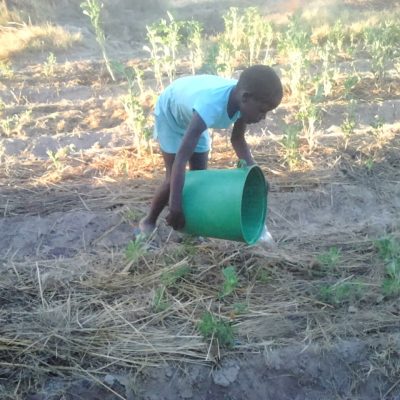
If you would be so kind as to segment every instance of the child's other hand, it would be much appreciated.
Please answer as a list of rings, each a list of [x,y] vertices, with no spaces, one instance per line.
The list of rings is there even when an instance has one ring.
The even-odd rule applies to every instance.
[[[174,230],[178,230],[183,228],[185,225],[185,218],[182,210],[171,210],[171,208],[166,218],[167,224],[167,225],[171,226]]]

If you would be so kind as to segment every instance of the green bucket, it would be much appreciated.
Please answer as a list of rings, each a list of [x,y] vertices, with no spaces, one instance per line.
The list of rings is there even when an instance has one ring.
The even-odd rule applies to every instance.
[[[266,218],[268,185],[262,171],[258,166],[254,166],[225,170],[199,170],[186,172],[182,203],[186,222],[183,231],[194,235],[246,242],[248,244],[254,244],[260,238]]]

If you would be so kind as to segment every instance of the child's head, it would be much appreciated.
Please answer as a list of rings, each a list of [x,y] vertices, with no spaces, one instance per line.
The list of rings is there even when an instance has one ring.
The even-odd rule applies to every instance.
[[[273,110],[280,104],[283,96],[283,90],[281,82],[277,74],[271,67],[263,65],[254,65],[244,70],[240,76],[236,88],[238,96],[240,111],[243,118],[246,123],[255,123],[265,118],[266,112]]]

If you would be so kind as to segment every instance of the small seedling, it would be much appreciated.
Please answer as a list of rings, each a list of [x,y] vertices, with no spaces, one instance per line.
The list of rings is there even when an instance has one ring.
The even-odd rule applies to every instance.
[[[341,250],[335,247],[331,247],[328,251],[324,253],[317,256],[317,260],[325,267],[329,268],[333,268],[337,266],[339,261],[341,257]]]
[[[346,77],[343,84],[344,92],[344,98],[347,99],[351,99],[352,97],[352,93],[355,87],[356,87],[360,80],[359,76],[355,75],[353,75]]]
[[[188,266],[184,266],[174,270],[163,273],[161,277],[161,282],[167,287],[174,286],[177,282],[178,280],[183,279],[189,272],[190,274],[190,269]]]
[[[129,242],[125,251],[125,255],[127,259],[131,262],[137,261],[137,260],[145,254],[145,248],[144,244],[143,239],[139,234],[136,239]]]
[[[222,290],[220,294],[220,298],[223,298],[231,294],[237,288],[238,284],[238,279],[236,271],[234,267],[230,266],[223,269],[224,282],[223,283]]]
[[[169,304],[167,300],[166,293],[166,288],[165,286],[161,286],[156,289],[153,300],[153,308],[155,312],[162,312],[166,310],[168,308]]]
[[[203,314],[203,315],[198,325],[198,329],[199,331],[205,339],[215,338],[221,346],[233,347],[234,341],[234,334],[232,326],[228,323],[210,313],[211,312],[207,312]]]
[[[352,281],[354,282],[345,281],[347,282],[342,282],[332,285],[325,285],[319,288],[319,298],[323,301],[330,304],[335,305],[339,305],[343,303],[347,303],[355,300],[361,297],[363,285],[359,282]]]

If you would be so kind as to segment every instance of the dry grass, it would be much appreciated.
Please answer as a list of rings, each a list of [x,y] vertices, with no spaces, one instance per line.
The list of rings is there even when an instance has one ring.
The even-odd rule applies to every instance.
[[[71,34],[61,27],[48,24],[39,26],[22,24],[24,25],[14,28],[5,28],[0,31],[0,60],[5,61],[9,60],[16,56],[26,52],[44,51],[48,52],[68,48],[72,46],[81,40],[81,35],[77,33]]]

